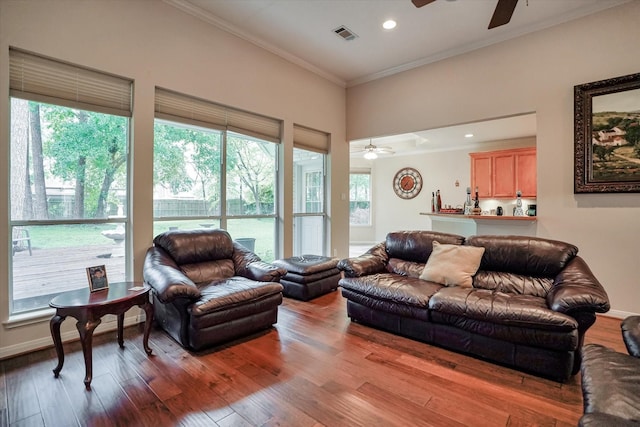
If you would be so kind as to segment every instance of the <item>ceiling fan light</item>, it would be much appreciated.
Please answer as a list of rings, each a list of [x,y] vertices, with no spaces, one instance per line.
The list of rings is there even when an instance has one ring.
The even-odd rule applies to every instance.
[[[368,151],[364,153],[364,158],[368,160],[372,160],[377,158],[378,157],[376,153],[372,151]]]

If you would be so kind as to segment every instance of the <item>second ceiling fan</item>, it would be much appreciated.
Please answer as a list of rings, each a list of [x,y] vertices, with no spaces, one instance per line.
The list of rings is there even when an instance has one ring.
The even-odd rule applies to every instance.
[[[490,22],[488,29],[490,29],[507,24],[510,20],[514,12],[518,0],[498,0],[498,2]],[[431,3],[436,0],[411,0],[414,5],[418,8],[422,7]]]

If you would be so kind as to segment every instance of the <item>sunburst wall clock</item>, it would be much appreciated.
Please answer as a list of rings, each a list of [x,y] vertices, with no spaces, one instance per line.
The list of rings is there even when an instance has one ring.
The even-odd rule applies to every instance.
[[[393,188],[397,196],[403,199],[411,199],[417,196],[421,192],[423,181],[420,173],[414,168],[407,167],[398,171],[395,175],[393,181]]]

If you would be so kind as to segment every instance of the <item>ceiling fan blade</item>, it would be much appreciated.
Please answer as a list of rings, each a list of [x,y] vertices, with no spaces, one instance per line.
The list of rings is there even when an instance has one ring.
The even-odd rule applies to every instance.
[[[431,3],[435,1],[436,0],[411,0],[414,5],[418,8],[422,7]]]
[[[514,12],[518,0],[499,0],[493,14],[492,18],[488,27],[490,29],[507,24],[510,20]]]
[[[382,154],[394,154],[395,152],[389,147],[378,147],[373,150],[377,153]]]

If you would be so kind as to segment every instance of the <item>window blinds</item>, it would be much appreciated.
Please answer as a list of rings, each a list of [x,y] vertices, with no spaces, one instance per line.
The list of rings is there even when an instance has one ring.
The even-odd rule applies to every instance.
[[[10,47],[9,55],[10,75],[10,96],[35,101],[49,103],[104,113],[130,117],[132,109],[132,80],[47,58]]]
[[[156,117],[167,120],[231,131],[251,136],[268,141],[279,143],[281,138],[281,122],[275,119],[229,107],[157,87],[155,93],[155,107]]]
[[[293,134],[294,138],[294,147],[300,148],[325,154],[328,154],[329,150],[329,143],[330,141],[329,134],[327,133],[302,126],[294,124]]]

